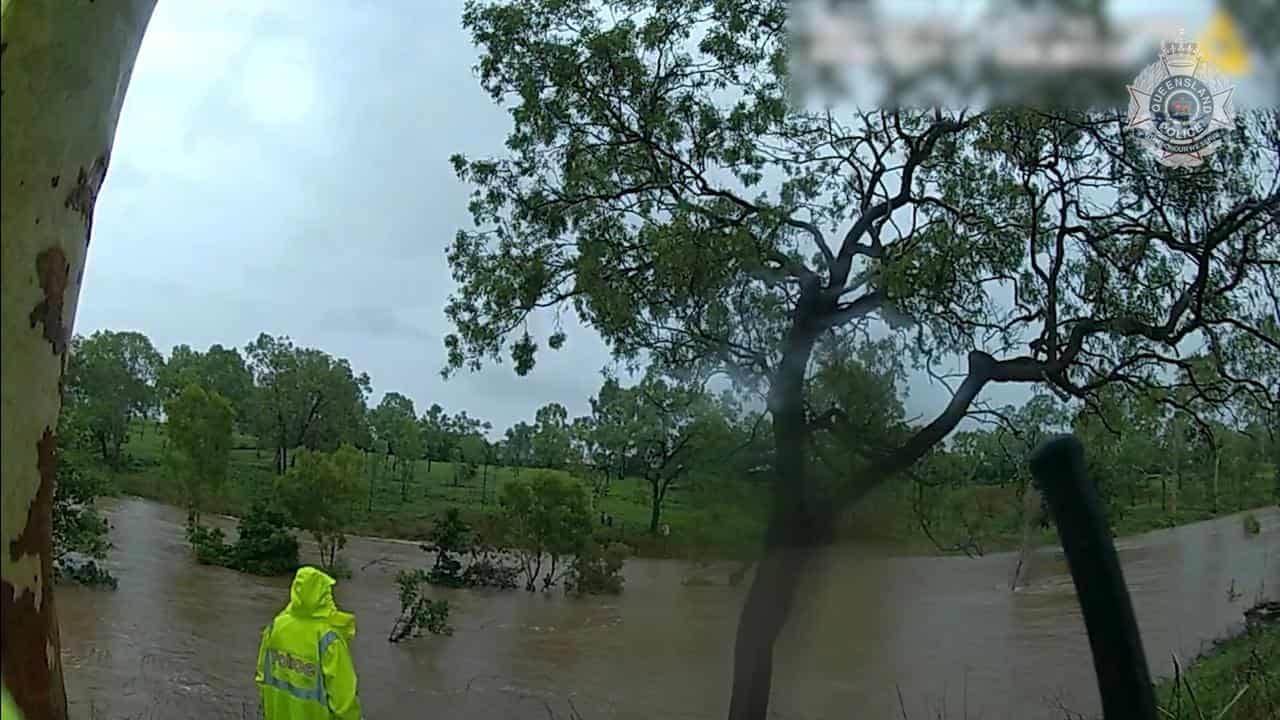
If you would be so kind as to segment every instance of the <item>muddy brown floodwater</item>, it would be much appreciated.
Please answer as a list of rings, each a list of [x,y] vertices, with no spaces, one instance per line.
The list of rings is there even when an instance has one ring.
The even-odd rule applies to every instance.
[[[358,615],[359,629],[354,649],[367,719],[568,717],[573,707],[586,719],[720,719],[726,712],[735,621],[747,583],[732,588],[722,580],[732,568],[710,569],[718,585],[681,584],[695,569],[679,561],[633,560],[627,564],[625,592],[618,597],[571,599],[560,593],[441,591],[456,603],[452,637],[429,637],[394,645],[385,640],[399,608],[393,579],[396,569],[427,564],[428,558],[414,543],[356,539],[344,550],[355,577],[338,585],[339,603]],[[1026,587],[1011,593],[1007,588],[1015,557],[888,559],[848,548],[822,558],[779,644],[773,706],[775,718],[900,718],[899,690],[909,718],[1061,719],[1060,704],[1079,712],[1094,712],[1099,706],[1088,646],[1065,564],[1052,549],[1035,556]],[[115,548],[110,566],[121,582],[116,593],[63,586],[57,594],[66,680],[74,718],[256,718],[258,701],[252,679],[260,630],[286,600],[288,578],[265,579],[193,564],[184,545],[181,510],[130,498],[109,505]],[[1172,652],[1185,659],[1240,622],[1242,610],[1261,594],[1280,595],[1280,510],[1259,511],[1263,532],[1246,537],[1239,515],[1124,540],[1118,544],[1153,672],[1167,673]]]

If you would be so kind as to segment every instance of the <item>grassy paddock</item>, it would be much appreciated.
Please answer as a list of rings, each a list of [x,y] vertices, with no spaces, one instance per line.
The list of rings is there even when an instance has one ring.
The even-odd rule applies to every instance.
[[[726,487],[725,483],[688,489],[672,488],[664,502],[662,522],[670,526],[670,535],[656,538],[648,534],[650,486],[641,479],[631,478],[613,484],[607,494],[596,501],[597,533],[602,539],[624,541],[645,557],[744,557],[752,554],[764,528],[764,488],[751,486]],[[371,493],[353,509],[350,533],[362,535],[416,539],[426,536],[436,518],[450,508],[459,508],[471,524],[483,527],[486,517],[499,512],[498,493],[502,484],[535,472],[563,472],[491,466],[477,468],[476,476],[464,483],[457,482],[453,463],[417,461],[410,472],[394,477],[388,465],[367,454]],[[183,503],[181,485],[170,478],[165,462],[166,439],[162,425],[149,424],[133,432],[123,449],[128,459],[126,468],[105,471],[117,491],[176,505]],[[272,451],[256,449],[253,437],[238,436],[234,439],[226,482],[221,491],[209,501],[205,511],[238,516],[247,509],[255,497],[269,493],[275,480]],[[612,527],[602,527],[597,516],[602,512],[614,517]]]
[[[615,482],[605,496],[596,500],[596,512],[613,516],[612,527],[597,526],[599,537],[625,542],[647,557],[743,558],[756,554],[767,517],[767,489],[763,484],[704,479],[671,489],[664,504],[662,521],[671,527],[666,537],[649,535],[649,485],[637,478]],[[438,515],[456,506],[471,523],[482,525],[486,517],[498,512],[497,499],[501,485],[520,475],[544,471],[493,466],[479,469],[475,478],[456,484],[453,463],[417,461],[404,483],[386,468],[375,470],[376,458],[368,456],[372,495],[353,509],[351,532],[358,534],[415,539],[425,536]],[[1203,486],[1190,483],[1173,498],[1163,493],[1159,478],[1146,478],[1121,497],[1111,497],[1107,511],[1115,534],[1124,536],[1193,522],[1274,503],[1274,481],[1270,472],[1223,484],[1215,505]],[[974,539],[985,553],[1017,549],[1022,537],[1021,501],[1015,484],[930,488],[925,502],[933,535],[943,548]],[[940,551],[922,532],[913,507],[913,484],[901,477],[886,482],[851,512],[844,529],[844,539],[879,545],[892,554],[935,554]],[[181,505],[181,487],[169,477],[164,462],[166,439],[162,425],[151,423],[137,429],[123,448],[130,461],[125,469],[108,472],[118,491]],[[235,437],[226,486],[209,503],[208,512],[240,515],[256,496],[270,492],[275,477],[270,450],[257,450],[254,437]],[[1054,529],[1036,529],[1035,541],[1043,544],[1057,542]]]

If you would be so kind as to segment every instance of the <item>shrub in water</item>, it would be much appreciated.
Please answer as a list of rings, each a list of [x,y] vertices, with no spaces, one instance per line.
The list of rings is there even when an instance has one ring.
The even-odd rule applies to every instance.
[[[1261,524],[1257,517],[1254,514],[1250,513],[1243,516],[1243,527],[1246,534],[1251,535],[1258,535],[1261,531]]]
[[[621,572],[625,559],[630,549],[622,543],[611,543],[607,547],[597,542],[590,542],[574,560],[565,582],[566,592],[577,594],[617,594],[621,592],[623,583]]]
[[[391,642],[397,642],[406,638],[420,636],[424,630],[433,634],[451,635],[453,629],[448,624],[450,608],[447,600],[432,600],[423,593],[424,585],[428,583],[428,573],[421,570],[402,570],[396,575],[401,611],[387,639]]]
[[[421,546],[424,551],[435,552],[436,556],[435,564],[427,575],[427,580],[430,584],[456,588],[464,586],[462,564],[455,556],[466,551],[471,545],[472,533],[471,528],[462,518],[458,508],[449,508],[444,516],[435,521],[426,542]]]
[[[283,513],[264,502],[255,502],[248,513],[239,520],[237,541],[229,546],[225,541],[225,534],[220,528],[207,528],[190,521],[187,528],[187,538],[199,564],[217,565],[256,575],[281,575],[293,572],[299,565],[297,541],[288,530],[287,520]]]
[[[254,502],[249,512],[239,520],[237,541],[231,546],[228,566],[240,571],[260,575],[281,575],[291,573],[299,566],[299,549],[297,541],[288,530],[288,520],[281,511],[264,502]]]

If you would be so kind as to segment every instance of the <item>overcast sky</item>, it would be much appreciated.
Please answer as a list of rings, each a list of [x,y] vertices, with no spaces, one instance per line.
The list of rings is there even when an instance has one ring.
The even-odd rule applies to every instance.
[[[433,402],[492,421],[498,429],[531,416],[539,405],[558,400],[574,415],[586,412],[609,354],[592,332],[571,325],[566,351],[542,353],[532,375],[518,378],[508,364],[442,381],[445,300],[453,286],[444,251],[457,229],[468,226],[467,188],[455,179],[447,158],[454,152],[482,155],[501,152],[509,117],[480,89],[471,69],[478,55],[460,26],[461,1],[381,0],[370,2],[323,0],[160,1],[143,43],[125,103],[106,184],[100,197],[76,330],[86,334],[99,329],[142,331],[166,354],[179,342],[203,349],[213,343],[241,347],[263,330],[347,358],[374,380],[373,404],[389,389],[409,395],[421,410]],[[912,381],[908,407],[912,415],[937,412],[950,395],[918,374]],[[986,396],[1003,403],[1024,396],[1026,389],[1005,387],[990,390]]]

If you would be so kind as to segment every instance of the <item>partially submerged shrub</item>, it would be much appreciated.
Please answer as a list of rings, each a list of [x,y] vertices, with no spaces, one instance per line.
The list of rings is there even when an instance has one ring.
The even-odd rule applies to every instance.
[[[456,588],[464,586],[462,564],[457,555],[467,551],[471,544],[472,532],[468,524],[462,519],[460,511],[456,508],[449,508],[444,516],[436,519],[425,543],[421,545],[422,550],[436,553],[436,559],[434,565],[427,575],[427,580],[430,584]]]
[[[247,514],[239,520],[237,541],[229,546],[225,541],[225,534],[220,528],[206,528],[197,524],[188,524],[187,537],[198,563],[226,567],[251,574],[268,576],[290,574],[299,566],[299,550],[297,541],[288,530],[288,521],[283,513],[266,502],[254,502]]]
[[[1258,518],[1252,513],[1248,513],[1243,516],[1243,528],[1246,534],[1251,535],[1256,535],[1261,533],[1261,524]]]
[[[74,453],[67,453],[58,466],[52,512],[52,536],[54,556],[54,570],[58,577],[87,585],[116,588],[117,580],[97,563],[104,560],[112,546],[108,538],[108,522],[94,509],[93,502],[106,489],[99,476],[83,471]]]
[[[597,542],[589,542],[574,560],[565,581],[566,592],[577,594],[617,594],[621,592],[623,583],[621,572],[625,559],[629,553],[629,549],[626,545],[615,542],[606,546]]]
[[[443,635],[452,635],[453,628],[447,624],[451,608],[447,600],[433,600],[424,594],[424,585],[428,584],[428,573],[416,569],[399,571],[396,576],[401,612],[394,625],[388,638],[389,642],[398,642],[406,638],[420,636],[424,630],[432,634]]]
[[[115,590],[118,586],[118,580],[93,559],[72,554],[63,557],[55,567],[58,577],[87,586],[103,587]]]

